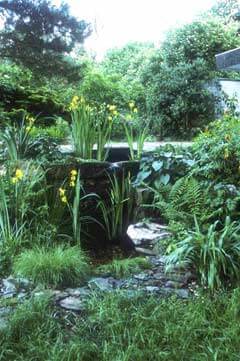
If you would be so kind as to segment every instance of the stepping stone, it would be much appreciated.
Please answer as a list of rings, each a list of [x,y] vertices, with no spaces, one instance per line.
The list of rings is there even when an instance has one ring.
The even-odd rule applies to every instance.
[[[85,309],[83,302],[78,298],[70,296],[66,298],[61,300],[59,303],[59,305],[63,308],[67,310],[78,311],[84,311]]]

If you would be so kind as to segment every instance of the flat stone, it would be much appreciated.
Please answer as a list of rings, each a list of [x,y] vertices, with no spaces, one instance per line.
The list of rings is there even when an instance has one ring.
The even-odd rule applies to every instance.
[[[92,290],[108,291],[112,291],[113,289],[113,285],[109,282],[109,278],[98,277],[91,279],[88,283],[88,287]]]
[[[69,293],[67,294],[74,297],[86,297],[90,295],[91,294],[90,290],[86,287],[80,287],[78,288],[69,288],[65,289],[65,292]]]
[[[53,292],[52,290],[52,295],[54,298],[56,302],[57,302],[69,296],[69,295],[66,291],[54,290]]]
[[[154,279],[164,281],[166,280],[166,275],[163,273],[155,273],[153,276]]]
[[[27,297],[27,293],[25,292],[21,292],[17,294],[17,299],[21,299],[21,300]]]
[[[138,280],[145,281],[143,280],[148,280],[149,279],[149,275],[145,273],[141,273],[134,275],[134,278]]]
[[[130,225],[127,231],[128,236],[130,237],[135,245],[135,246],[148,245],[153,245],[161,239],[162,239],[166,238],[170,236],[170,232],[166,232],[166,227],[158,224],[152,223],[138,223],[134,225]]]
[[[148,286],[144,289],[148,292],[151,293],[155,293],[159,291],[159,287],[155,286]]]
[[[176,292],[176,293],[178,297],[183,298],[181,299],[185,299],[189,298],[190,294],[190,291],[187,289],[179,289],[174,291]]]
[[[178,273],[167,273],[166,275],[169,280],[177,282],[184,284],[187,284],[192,281],[196,279],[196,278],[192,272],[188,271],[184,272]]]
[[[85,308],[83,303],[81,299],[74,297],[70,296],[66,298],[61,300],[59,303],[60,306],[65,309],[75,311],[83,311]]]
[[[26,278],[9,276],[8,278],[2,280],[3,290],[4,293],[11,293],[15,294],[20,290],[28,290],[32,287],[32,283],[27,279]]]
[[[169,288],[178,289],[182,288],[183,286],[183,284],[176,281],[175,281],[170,280],[166,282],[165,287]]]
[[[148,249],[140,247],[135,247],[135,251],[139,254],[147,256],[156,256],[157,254],[157,252],[153,250]]]
[[[150,260],[151,263],[155,266],[164,266],[166,264],[167,256],[159,256],[155,257],[152,257]]]
[[[15,295],[17,292],[17,288],[15,284],[12,280],[12,278],[6,278],[8,279],[3,279],[2,282],[3,288],[2,286],[3,293],[4,295],[9,294]]]

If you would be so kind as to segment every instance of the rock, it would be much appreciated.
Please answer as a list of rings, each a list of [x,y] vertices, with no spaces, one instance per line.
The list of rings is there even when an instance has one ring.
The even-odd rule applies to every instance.
[[[155,266],[160,266],[160,265],[162,266],[166,264],[166,262],[167,256],[160,256],[156,257],[151,257],[150,262]]]
[[[75,297],[85,297],[89,296],[91,292],[90,291],[87,287],[81,287],[77,288],[68,288],[64,291],[68,293],[68,295]]]
[[[17,294],[17,299],[22,300],[25,298],[26,298],[27,294],[26,292],[21,292]]]
[[[188,271],[184,272],[174,273],[166,273],[167,278],[173,281],[181,283],[185,285],[196,279],[196,278],[192,272]]]
[[[54,298],[56,302],[57,302],[69,296],[69,295],[66,291],[54,290],[53,292],[52,290],[52,295]]]
[[[178,297],[183,298],[181,299],[185,299],[189,298],[190,294],[189,290],[187,289],[178,289],[180,290],[175,290],[176,293]]]
[[[152,223],[138,223],[134,225],[130,225],[127,231],[128,236],[132,239],[133,243],[137,246],[148,245],[146,246],[152,245],[152,246],[161,239],[162,239],[166,238],[170,236],[170,232],[166,232],[166,227],[158,224]]]
[[[151,293],[155,293],[159,291],[159,287],[155,286],[148,286],[144,289],[148,292]]]
[[[17,291],[17,287],[16,286],[14,281],[13,283],[13,278],[9,277],[10,278],[4,279],[2,281],[3,288],[2,286],[3,293],[4,295],[8,295],[8,294],[12,295],[16,295]]]
[[[88,282],[88,286],[91,290],[106,291],[111,291],[113,290],[113,286],[112,283],[110,283],[111,278],[110,278],[97,277],[92,279]]]
[[[15,277],[10,276],[7,278],[2,280],[3,288],[3,292],[7,294],[15,294],[20,290],[25,290],[27,291],[31,289],[32,285],[32,284],[28,279],[19,277],[15,278]]]
[[[83,301],[78,298],[70,296],[61,300],[59,303],[60,306],[65,309],[75,311],[84,311],[85,309],[85,307]]]
[[[149,279],[149,275],[146,273],[139,273],[139,274],[132,276],[136,279],[139,280],[144,281]]]
[[[157,280],[164,281],[166,280],[166,275],[164,273],[160,273],[158,272],[154,274],[153,277],[153,278]]]
[[[156,256],[157,254],[157,252],[155,251],[144,248],[139,247],[135,247],[135,251],[139,254],[147,256]]]
[[[161,290],[160,291],[163,295],[168,296],[176,295],[178,297],[183,299],[187,299],[189,296],[189,290],[187,289],[175,289],[164,287],[163,287],[159,289]]]
[[[170,280],[166,282],[165,287],[169,288],[178,289],[183,287],[183,284],[176,281],[174,281]]]

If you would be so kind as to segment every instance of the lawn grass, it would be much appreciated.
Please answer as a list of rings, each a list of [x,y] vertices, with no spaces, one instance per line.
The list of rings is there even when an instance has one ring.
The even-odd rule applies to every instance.
[[[86,313],[79,315],[75,323],[74,328],[70,328],[66,318],[55,318],[56,313],[48,299],[29,300],[19,307],[12,317],[7,331],[0,335],[0,361],[132,361],[235,361],[239,360],[240,350],[239,336],[240,332],[239,314],[240,298],[240,288],[231,293],[219,293],[214,296],[206,296],[186,301],[171,298],[163,300],[143,297],[130,298],[118,293],[105,295],[102,299],[96,296],[90,300]]]

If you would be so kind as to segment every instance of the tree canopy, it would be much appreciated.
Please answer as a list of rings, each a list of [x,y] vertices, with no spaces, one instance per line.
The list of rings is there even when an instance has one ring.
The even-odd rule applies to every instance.
[[[4,59],[9,59],[30,69],[40,74],[51,75],[69,73],[77,66],[66,58],[66,54],[70,54],[76,44],[82,44],[84,40],[91,32],[90,25],[83,20],[79,20],[70,15],[68,5],[62,3],[59,8],[55,6],[48,0],[0,0],[0,14],[4,20],[4,27],[0,34],[0,57]]]

